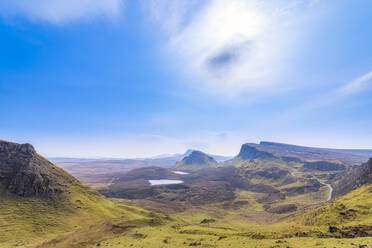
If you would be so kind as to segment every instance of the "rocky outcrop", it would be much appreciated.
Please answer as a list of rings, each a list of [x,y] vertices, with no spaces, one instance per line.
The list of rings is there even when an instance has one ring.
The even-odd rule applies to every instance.
[[[18,144],[10,142],[0,141],[0,184],[7,190],[20,196],[29,197],[54,197],[60,194],[66,189],[65,184],[73,179],[73,178],[50,162],[39,155],[36,152],[32,145],[28,144]]]
[[[344,226],[340,228],[339,228],[335,226],[329,226],[329,233],[334,234],[330,236],[332,237],[341,238],[347,238],[366,237],[372,237],[372,226],[368,225],[358,225],[356,226]],[[358,247],[364,247],[369,248],[369,246],[355,246]]]
[[[243,144],[239,153],[237,157],[242,159],[243,160],[263,159],[265,159],[274,158],[275,156],[271,153],[264,151],[259,150],[254,144]]]
[[[336,196],[345,194],[366,184],[372,184],[372,157],[368,162],[342,175],[339,180],[337,180],[334,184],[333,182],[334,188],[334,195]]]

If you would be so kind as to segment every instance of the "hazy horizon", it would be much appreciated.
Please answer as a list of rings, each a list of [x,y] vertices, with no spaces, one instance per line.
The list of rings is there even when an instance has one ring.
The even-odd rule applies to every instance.
[[[239,149],[230,154],[208,152],[204,150],[198,149],[188,148],[185,150],[172,153],[145,154],[139,156],[125,155],[120,155],[119,153],[115,156],[109,156],[101,155],[103,156],[93,155],[87,155],[89,156],[81,155],[61,155],[57,153],[55,155],[41,154],[49,158],[60,158],[83,159],[150,159],[168,157],[185,154],[188,150],[199,150],[208,154],[221,156],[232,157],[236,156],[239,152],[242,145],[248,143],[258,144],[261,142],[266,142],[282,144],[287,145],[291,145],[304,147],[315,148],[338,149],[343,150],[341,149],[350,150],[365,150],[372,151],[372,148],[360,148],[338,147],[328,147],[318,146],[304,145],[298,144],[284,143],[272,141],[263,140],[256,142],[245,142],[239,145]],[[38,147],[34,148],[39,151]],[[10,141],[13,142],[15,141]]]

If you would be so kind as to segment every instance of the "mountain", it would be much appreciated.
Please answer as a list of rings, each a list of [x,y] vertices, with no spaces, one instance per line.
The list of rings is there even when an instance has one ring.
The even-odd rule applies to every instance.
[[[85,237],[75,239],[74,244],[61,247],[83,247],[83,244],[76,244],[83,241],[84,246],[97,242],[102,237],[100,233],[105,233],[112,236],[113,232],[119,234],[124,232],[127,228],[127,221],[138,219],[147,219],[145,210],[116,204],[108,200],[97,192],[80,183],[79,181],[38,154],[31,144],[18,144],[4,141],[0,141],[0,248],[31,246],[43,242],[48,239],[53,239],[67,233],[72,233],[83,228],[87,228],[100,230],[92,240],[87,241]],[[96,223],[100,223],[99,227],[93,227]],[[119,218],[120,222],[112,220]],[[40,247],[52,247],[51,245]],[[143,210],[143,214],[138,214]]]
[[[165,154],[159,155],[151,158],[149,159],[162,160],[176,160],[176,162],[177,162],[190,155],[195,150],[189,149],[184,153],[182,154]],[[211,154],[206,154],[216,160],[218,162],[222,162],[232,158],[231,156],[227,156]]]
[[[112,179],[112,175],[119,173],[125,173],[134,169],[146,167],[155,167],[170,168],[185,157],[189,156],[194,151],[189,149],[183,154],[166,154],[157,156],[150,158],[123,159],[117,158],[101,158],[97,159],[91,158],[79,158],[57,157],[48,158],[53,162],[68,172],[81,181],[91,186],[101,185],[111,181]],[[218,162],[230,159],[232,157],[217,155],[208,155],[213,158]]]
[[[243,160],[265,159],[267,159],[274,158],[275,156],[271,153],[264,151],[258,149],[258,145],[254,144],[250,144],[246,143],[248,144],[243,144],[239,153],[237,157]]]
[[[268,168],[275,167],[284,169],[288,169],[288,163],[294,162],[299,164],[303,162],[301,159],[293,157],[281,157],[269,151],[264,150],[259,144],[250,143],[242,144],[239,154],[232,159],[224,162],[225,165],[229,165],[237,167],[254,168],[258,169],[259,168]]]
[[[366,162],[372,155],[372,149],[342,149],[320,148],[309,147],[294,145],[263,141],[256,145],[260,150],[272,153],[276,155],[283,156],[289,156],[299,158],[306,160],[327,160],[340,161],[345,163],[358,164]]]
[[[179,170],[183,170],[187,171],[192,170],[197,170],[209,168],[215,168],[220,166],[217,161],[210,156],[202,152],[198,151],[192,151],[191,154],[185,157],[180,161],[176,163],[173,167],[173,169]]]

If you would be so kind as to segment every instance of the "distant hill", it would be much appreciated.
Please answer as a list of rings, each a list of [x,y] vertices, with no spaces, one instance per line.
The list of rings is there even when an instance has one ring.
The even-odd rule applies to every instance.
[[[83,182],[91,185],[100,184],[109,180],[111,175],[117,173],[125,173],[137,168],[150,167],[170,168],[185,157],[189,156],[194,150],[189,149],[184,154],[165,154],[149,158],[137,158],[133,159],[117,158],[79,158],[57,157],[53,157],[49,158],[51,161],[64,169]],[[232,157],[217,155],[208,155],[213,158],[218,162],[225,161],[232,158]]]
[[[189,149],[184,153],[182,154],[167,154],[156,156],[149,159],[158,159],[156,160],[162,159],[160,160],[166,159],[171,160],[169,159],[176,160],[177,162],[190,155],[195,150]],[[232,158],[231,156],[226,156],[211,154],[206,154],[216,160],[218,162],[222,162]]]
[[[185,171],[192,170],[199,170],[209,168],[215,168],[220,166],[217,161],[210,156],[202,152],[198,151],[192,151],[190,155],[187,156],[180,161],[175,164],[173,168],[173,169],[180,170],[187,170]]]
[[[294,145],[271,142],[263,141],[256,145],[259,150],[270,152],[282,156],[291,156],[307,160],[335,160],[343,162],[348,163],[358,164],[366,162],[372,155],[372,149],[341,149],[319,148],[309,147]]]

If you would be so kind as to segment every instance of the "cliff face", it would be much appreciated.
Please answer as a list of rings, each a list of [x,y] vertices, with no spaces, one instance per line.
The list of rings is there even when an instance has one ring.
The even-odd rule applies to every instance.
[[[263,159],[270,158],[274,158],[275,156],[271,153],[259,150],[254,146],[256,145],[247,144],[243,144],[240,151],[238,155],[238,157],[244,160]]]
[[[66,184],[71,182],[73,178],[47,160],[38,155],[32,145],[28,144],[18,144],[10,142],[0,141],[0,184],[7,190],[20,196],[31,197],[55,197],[66,190]]]
[[[347,193],[364,185],[368,184],[372,184],[372,157],[368,162],[353,170],[344,174],[335,184],[334,182],[334,194],[337,195],[342,195]]]

